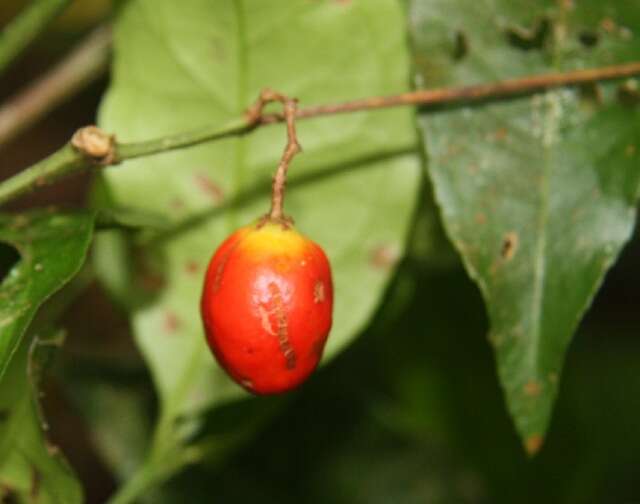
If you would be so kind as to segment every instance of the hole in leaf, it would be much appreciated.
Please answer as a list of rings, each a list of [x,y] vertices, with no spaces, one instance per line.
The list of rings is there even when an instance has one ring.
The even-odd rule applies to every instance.
[[[505,235],[502,245],[501,250],[501,255],[503,259],[508,261],[512,259],[515,255],[517,251],[519,242],[519,237],[517,233],[512,231]]]
[[[547,39],[551,32],[551,22],[547,17],[543,17],[530,29],[519,26],[513,26],[505,28],[505,34],[509,43],[513,46],[526,51],[534,49],[539,49],[543,48]]]
[[[589,30],[584,30],[579,33],[578,37],[583,46],[587,48],[593,48],[598,44],[599,40],[599,35],[597,32]]]
[[[454,46],[452,56],[454,60],[458,61],[464,58],[468,54],[469,50],[469,41],[467,35],[463,31],[459,30],[455,32],[454,39]]]
[[[6,277],[12,269],[20,260],[20,255],[16,248],[6,243],[0,242],[0,285],[3,283]]]

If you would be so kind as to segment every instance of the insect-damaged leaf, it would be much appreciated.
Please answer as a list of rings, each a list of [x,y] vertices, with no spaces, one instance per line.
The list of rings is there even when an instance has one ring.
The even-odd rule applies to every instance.
[[[484,296],[491,323],[490,338],[496,352],[499,374],[510,410],[529,453],[539,450],[549,422],[565,351],[581,317],[591,301],[606,272],[629,237],[634,225],[640,170],[640,108],[619,101],[618,84],[597,85],[582,89],[564,89],[523,97],[422,113],[420,122],[429,159],[429,171],[446,229]],[[640,9],[631,2],[562,2],[498,1],[490,5],[459,0],[413,0],[409,11],[417,68],[416,80],[419,86],[466,85],[533,74],[621,63],[638,56],[640,38],[632,35],[640,30]],[[464,33],[468,48],[463,58],[452,58],[457,33]],[[513,43],[515,33],[530,34],[536,44]],[[598,33],[598,38],[585,45],[584,31]],[[547,30],[540,29],[542,19],[551,24]]]

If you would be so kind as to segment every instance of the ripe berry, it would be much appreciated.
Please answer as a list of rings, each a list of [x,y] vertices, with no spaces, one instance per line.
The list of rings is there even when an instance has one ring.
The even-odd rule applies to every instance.
[[[301,384],[315,369],[321,357],[332,323],[333,292],[330,265],[322,249],[312,241],[302,236],[290,226],[267,220],[237,230],[225,240],[212,257],[206,275],[201,304],[201,310],[208,343],[219,363],[236,382],[254,394],[270,394],[284,392]]]

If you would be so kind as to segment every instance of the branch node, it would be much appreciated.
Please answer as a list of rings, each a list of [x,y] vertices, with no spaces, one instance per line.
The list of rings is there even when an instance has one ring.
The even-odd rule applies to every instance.
[[[103,166],[111,165],[117,163],[115,136],[108,134],[96,126],[88,126],[80,129],[75,132],[71,140],[71,144],[75,150],[95,164]]]

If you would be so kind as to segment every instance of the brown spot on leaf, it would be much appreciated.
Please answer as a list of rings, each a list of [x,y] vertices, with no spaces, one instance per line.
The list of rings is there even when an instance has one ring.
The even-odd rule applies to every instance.
[[[480,212],[475,214],[474,219],[477,224],[482,225],[486,223],[487,221],[486,215],[483,213]]]
[[[538,435],[531,435],[525,442],[525,448],[529,456],[535,455],[539,451],[543,444],[543,440],[542,436]]]
[[[501,250],[501,256],[505,261],[509,261],[513,258],[517,251],[519,243],[519,238],[517,233],[513,231],[506,234],[503,240]]]
[[[165,332],[170,333],[175,333],[179,328],[181,324],[179,319],[175,313],[171,311],[166,311],[164,315],[164,328]]]
[[[171,208],[176,211],[183,210],[185,206],[185,204],[183,200],[179,198],[173,198],[169,203]]]
[[[224,198],[224,194],[222,188],[217,184],[208,176],[204,174],[196,174],[194,178],[198,186],[204,193],[210,197],[213,203],[217,204],[221,203]]]
[[[134,248],[132,252],[132,260],[134,265],[135,277],[135,283],[139,285],[144,290],[151,293],[156,292],[164,287],[165,283],[165,279],[164,276],[157,266],[153,264],[140,248]]]
[[[319,303],[324,301],[325,299],[325,290],[324,283],[319,280],[315,283],[314,288],[314,303],[318,304]]]
[[[506,139],[508,134],[508,130],[504,127],[500,127],[502,128],[499,128],[493,132],[488,136],[488,140],[492,140],[498,142],[502,141]]]
[[[193,260],[189,260],[185,265],[185,271],[189,274],[193,275],[199,272],[200,267],[197,261]]]
[[[370,253],[370,263],[374,268],[379,269],[387,270],[393,267],[399,259],[399,254],[396,248],[391,245],[385,244],[387,245],[380,245],[372,249]]]
[[[601,20],[600,25],[600,26],[605,32],[609,33],[613,33],[617,29],[617,25],[615,21],[609,17],[606,17]]]
[[[148,271],[142,271],[138,278],[140,284],[145,291],[152,292],[156,292],[163,288],[165,284],[164,278],[161,274]]]
[[[525,395],[529,396],[530,397],[536,397],[540,395],[541,391],[541,387],[539,383],[533,380],[531,380],[525,384],[523,388],[524,390]]]

